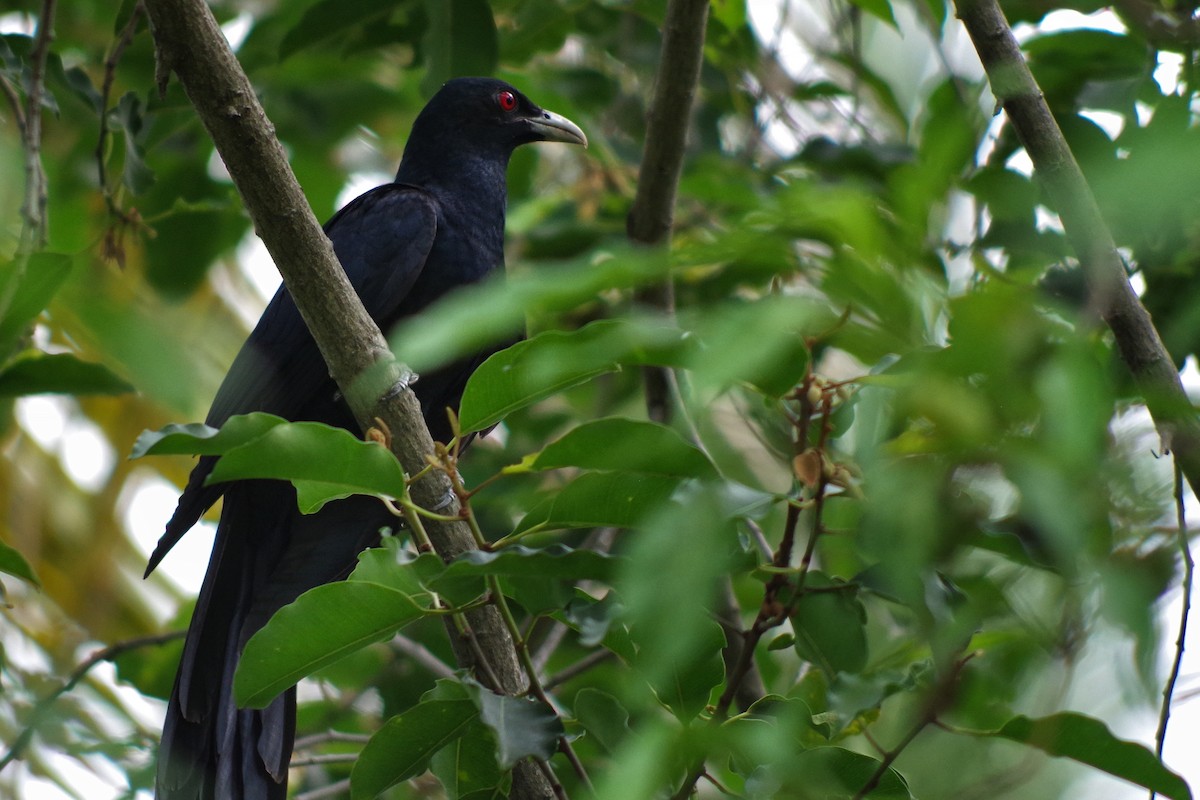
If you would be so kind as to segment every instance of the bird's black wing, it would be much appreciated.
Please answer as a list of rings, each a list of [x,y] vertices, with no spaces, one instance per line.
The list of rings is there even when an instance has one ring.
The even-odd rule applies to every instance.
[[[344,269],[372,318],[383,326],[389,323],[423,270],[437,230],[437,206],[429,194],[415,187],[393,183],[366,192],[339,211],[324,227]],[[292,420],[307,419],[344,425],[328,369],[289,292],[281,286],[234,361],[213,402],[205,423],[218,428],[233,415],[262,410]],[[222,485],[204,486],[204,481],[215,463],[215,457],[203,457],[193,470],[173,516],[149,560],[147,575],[225,490]]]

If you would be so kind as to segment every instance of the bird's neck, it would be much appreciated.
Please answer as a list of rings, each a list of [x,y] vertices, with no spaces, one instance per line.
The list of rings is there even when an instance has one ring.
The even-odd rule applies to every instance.
[[[428,154],[405,152],[396,177],[397,182],[418,186],[434,195],[439,201],[444,211],[456,215],[466,215],[482,224],[497,224],[503,228],[506,204],[506,188],[507,156],[462,155],[447,147],[434,158]]]
[[[476,280],[495,269],[503,268],[506,200],[506,178],[507,158],[469,158],[444,152],[440,158],[413,158],[407,150],[397,174],[397,182],[418,186],[436,199],[438,208],[438,236],[434,246],[439,256],[464,271],[459,277],[463,282]]]

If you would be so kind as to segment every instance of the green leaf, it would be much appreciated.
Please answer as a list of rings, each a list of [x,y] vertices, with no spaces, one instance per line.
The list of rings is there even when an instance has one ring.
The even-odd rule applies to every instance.
[[[464,578],[494,575],[501,577],[504,591],[530,613],[556,611],[566,606],[571,598],[568,582],[593,579],[609,583],[620,559],[591,551],[573,549],[557,543],[543,549],[533,549],[513,544],[494,552],[468,551],[457,557],[432,584],[434,590],[458,597],[464,593],[461,585]],[[482,589],[477,588],[471,594],[478,595]]]
[[[543,470],[571,467],[587,469],[637,472],[669,476],[711,478],[716,477],[716,469],[704,453],[684,440],[677,432],[661,424],[624,418],[611,417],[581,424],[510,471],[520,468]]]
[[[563,734],[562,722],[551,708],[534,700],[495,694],[476,683],[468,681],[464,684],[480,711],[481,718],[495,736],[497,760],[502,768],[509,769],[520,759],[530,756],[547,760],[557,751],[559,737]]]
[[[723,632],[711,615],[722,579],[741,550],[733,522],[722,513],[714,484],[695,482],[680,488],[675,501],[647,519],[629,541],[629,551],[616,584],[633,640],[638,644],[637,667],[661,700],[683,721],[693,718],[707,703],[711,688],[722,680],[724,667],[719,653],[725,642]]]
[[[313,672],[363,647],[389,638],[405,625],[423,616],[428,610],[410,596],[389,587],[371,583],[344,581],[319,586],[303,594],[293,603],[279,610],[247,643],[235,673],[234,690],[239,706],[263,708],[282,692]]]
[[[520,545],[511,545],[494,552],[472,550],[463,553],[447,566],[444,575],[450,578],[467,575],[532,576],[574,581],[587,580],[610,581],[621,560],[617,557],[588,550],[576,550],[561,544],[554,544],[544,548],[531,548]]]
[[[851,800],[876,773],[882,763],[875,759],[840,747],[817,747],[800,753],[782,764],[785,783],[785,796],[814,800]],[[912,795],[903,778],[894,769],[888,768],[872,791],[864,796],[873,800],[910,800]]]
[[[18,550],[0,541],[0,571],[26,581],[40,588],[41,584],[31,566]]]
[[[576,694],[574,704],[574,716],[582,724],[589,735],[596,739],[601,748],[611,754],[615,753],[623,742],[627,741],[632,733],[629,723],[629,714],[615,697],[597,689],[588,687],[581,690]]]
[[[770,295],[754,302],[728,302],[690,314],[681,315],[681,325],[695,333],[702,344],[693,351],[688,362],[698,386],[718,390],[736,382],[750,383],[768,396],[779,397],[795,387],[807,371],[809,356],[806,338],[829,329],[830,311],[807,298],[782,295]]]
[[[136,92],[130,91],[121,97],[114,113],[114,119],[124,131],[125,159],[122,181],[135,195],[143,194],[151,188],[155,181],[155,173],[144,160],[143,150],[140,144],[143,137],[143,131],[147,126],[148,116],[144,112],[144,107]]]
[[[638,662],[649,666],[646,670],[652,688],[658,699],[674,713],[679,720],[685,723],[693,719],[708,705],[713,689],[721,683],[725,676],[725,667],[721,652],[727,642],[722,626],[713,619],[695,619],[688,634],[692,641],[686,650],[660,640],[661,627],[657,627],[652,634],[643,636],[641,626],[633,628],[632,635],[639,646]]]
[[[499,50],[496,26],[487,0],[426,0],[426,9],[430,22],[424,43],[424,51],[427,57],[426,74],[421,87],[425,94],[431,95],[447,80],[454,77],[492,74],[496,68]]]
[[[525,324],[528,314],[547,314],[570,309],[595,299],[597,294],[606,290],[636,287],[661,280],[668,271],[669,263],[658,250],[629,248],[593,253],[569,263],[512,275],[498,276],[452,293],[427,310],[397,325],[388,339],[398,359],[420,373],[448,363],[496,342],[513,341]],[[478,313],[480,308],[487,308],[487,314]]]
[[[177,424],[172,423],[157,431],[144,431],[137,439],[130,455],[130,460],[149,455],[220,455],[258,438],[277,425],[286,424],[286,420],[281,417],[260,412],[230,417],[219,430],[200,423]]]
[[[647,514],[667,501],[679,485],[679,479],[667,476],[621,473],[585,473],[557,492],[551,504],[530,512],[518,525],[517,532],[539,526],[549,529],[583,528],[602,526],[632,528]]]
[[[283,61],[301,50],[344,35],[366,24],[384,22],[396,7],[405,4],[400,0],[381,2],[377,0],[321,0],[306,8],[299,22],[288,30],[280,45],[278,58]]]
[[[805,586],[805,593],[799,598],[791,618],[795,632],[795,648],[800,657],[821,668],[831,677],[840,672],[860,672],[867,663],[866,615],[855,588],[840,582],[831,580],[819,572],[810,571]],[[829,589],[816,592],[812,589]]]
[[[514,345],[491,356],[472,375],[467,384],[460,409],[460,425],[464,432],[483,430],[493,425],[512,412],[599,375],[619,370],[622,365],[673,365],[682,363],[683,354],[695,345],[685,333],[670,325],[628,321],[601,320],[574,331],[548,331]]]
[[[268,478],[288,480],[296,483],[302,512],[311,514],[330,500],[354,494],[396,498],[405,494],[405,477],[401,465],[389,451],[376,443],[363,441],[343,429],[311,421],[272,426],[258,438],[229,450],[218,461],[207,480],[209,484],[241,479]]]
[[[357,565],[347,580],[380,584],[413,596],[429,591],[426,584],[444,571],[444,564],[439,556],[433,553],[414,554],[402,548],[398,536],[384,536],[381,546],[366,549],[359,555]]]
[[[459,798],[473,796],[490,800],[501,800],[507,795],[502,786],[505,775],[495,760],[496,745],[489,728],[475,718],[466,727],[464,733],[435,754],[430,763],[431,770],[445,788],[448,797]],[[472,711],[476,711],[474,704],[470,704]]]
[[[1153,66],[1152,52],[1141,38],[1111,31],[1082,29],[1051,32],[1031,39],[1022,46],[1029,58],[1030,67],[1049,104],[1055,109],[1072,109],[1085,103],[1088,108],[1105,108],[1121,113],[1132,112],[1140,82],[1145,80]]]
[[[1117,738],[1102,721],[1077,713],[1062,712],[1040,718],[1031,718],[1021,715],[1014,717],[998,730],[980,735],[1004,738],[1034,747],[1054,756],[1069,758],[1140,786],[1173,800],[1191,800],[1192,794],[1184,779],[1165,767],[1150,750],[1142,745]]]
[[[18,278],[13,260],[5,262],[1,271],[3,290],[0,295],[12,291],[11,299],[0,317],[0,346],[5,348],[26,330],[49,303],[70,272],[73,260],[67,255],[52,253],[37,253],[30,256],[23,274]],[[16,281],[15,288],[9,285]]]
[[[45,354],[38,351],[28,351],[9,363],[0,373],[0,397],[12,397],[35,394],[111,395],[122,394],[133,391],[133,387],[103,365],[85,362],[70,354]]]
[[[452,700],[423,699],[419,704],[386,722],[371,738],[358,757],[351,774],[351,797],[355,800],[370,800],[396,784],[424,772],[434,754],[456,741],[479,716],[479,711],[470,699]]]
[[[898,31],[899,28],[894,16],[889,0],[851,0],[852,4],[887,24]]]

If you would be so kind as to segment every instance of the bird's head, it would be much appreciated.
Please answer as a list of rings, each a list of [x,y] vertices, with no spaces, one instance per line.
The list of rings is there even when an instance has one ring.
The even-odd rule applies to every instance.
[[[506,161],[513,150],[520,145],[536,142],[561,142],[587,146],[587,138],[581,129],[569,119],[540,107],[514,87],[503,81],[491,78],[457,78],[447,82],[430,100],[415,120],[405,153],[406,161],[419,152],[439,151],[460,156],[469,154]]]

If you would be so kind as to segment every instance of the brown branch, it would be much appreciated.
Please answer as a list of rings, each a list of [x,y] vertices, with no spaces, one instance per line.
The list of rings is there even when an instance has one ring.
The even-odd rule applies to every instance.
[[[1173,452],[1193,491],[1200,491],[1200,420],[1183,388],[1180,377],[1147,312],[1128,281],[1123,261],[1090,189],[1022,55],[1019,46],[996,0],[956,0],[956,8],[980,57],[994,92],[1032,161],[1036,172],[1059,214],[1066,234],[1084,270],[1092,305],[1112,330],[1120,355],[1132,375],[1155,422],[1165,450]]]
[[[647,114],[646,140],[634,202],[627,218],[627,234],[632,241],[647,245],[669,244],[678,184],[681,173],[688,129],[701,68],[709,4],[707,0],[669,0],[663,28],[663,41],[653,94]],[[642,369],[648,414],[651,420],[665,422],[672,416],[671,382],[665,368],[647,367]],[[674,314],[674,295],[671,281],[668,277],[662,285],[641,290],[637,298],[640,302],[660,308],[668,314]]]
[[[308,203],[254,91],[204,0],[145,0],[158,52],[160,90],[173,70],[178,77],[219,152],[266,247],[278,268],[342,393],[365,432],[379,416],[391,431],[391,448],[408,475],[425,474],[411,485],[412,500],[424,508],[438,508],[451,498],[443,513],[450,518],[460,511],[446,474],[438,470],[424,470],[435,449],[414,394],[404,383],[411,374],[396,362],[382,335],[350,285]],[[487,606],[466,614],[476,643],[487,656],[492,672],[499,677],[498,691],[518,695],[528,687],[510,637],[495,609]],[[448,560],[476,546],[465,521],[430,518],[424,525],[440,556]],[[514,771],[513,797],[552,797],[553,791],[536,768],[523,761]],[[476,658],[467,642],[451,637],[458,663],[475,667]]]
[[[663,40],[654,93],[647,116],[646,144],[639,173],[637,193],[627,221],[627,233],[634,241],[646,244],[657,244],[668,240],[671,231],[677,187],[681,172],[688,128],[700,73],[709,3],[705,0],[669,0],[663,30]]]
[[[0,288],[0,318],[8,312],[18,287],[23,280],[30,256],[47,243],[46,211],[48,194],[47,179],[41,156],[42,124],[42,108],[46,63],[53,34],[53,24],[56,0],[44,0],[37,31],[30,54],[29,82],[25,87],[25,101],[23,107],[18,89],[0,75],[0,89],[11,106],[21,139],[24,159],[25,187],[21,211],[22,225],[17,246],[12,273]],[[6,358],[9,353],[0,353],[0,358]]]
[[[27,89],[23,131],[25,156],[26,190],[22,211],[24,226],[18,253],[26,256],[45,245],[47,238],[46,208],[47,204],[47,180],[41,159],[42,107],[45,77],[45,69],[50,44],[54,37],[53,28],[56,0],[43,0],[37,35],[30,56],[30,77]]]

